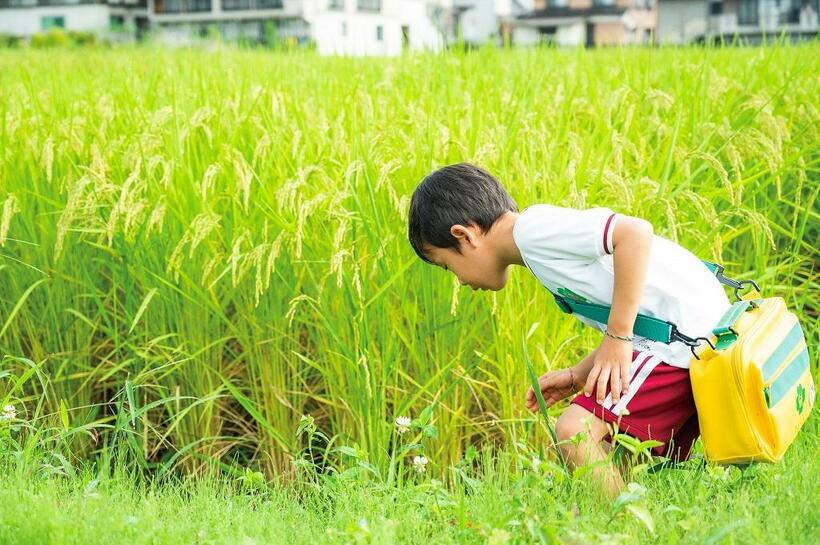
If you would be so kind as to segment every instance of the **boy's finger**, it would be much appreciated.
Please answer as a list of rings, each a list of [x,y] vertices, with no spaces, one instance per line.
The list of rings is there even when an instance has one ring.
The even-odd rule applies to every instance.
[[[596,364],[592,369],[589,374],[587,378],[586,382],[584,386],[584,393],[586,397],[590,397],[594,387],[595,383],[600,372],[600,367]]]
[[[623,366],[621,369],[621,391],[624,396],[627,392],[628,394],[630,377],[629,374],[629,366]]]
[[[619,372],[613,372],[610,379],[611,385],[611,390],[612,400],[613,404],[617,404],[620,400],[621,384],[621,378]]]
[[[597,385],[596,399],[599,404],[603,403],[606,393],[606,388],[609,381],[610,375],[610,368],[603,368],[598,378]]]

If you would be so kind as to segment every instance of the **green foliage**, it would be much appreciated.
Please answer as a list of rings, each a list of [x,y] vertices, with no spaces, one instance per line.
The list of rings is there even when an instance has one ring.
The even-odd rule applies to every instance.
[[[30,39],[30,46],[34,48],[40,48],[63,47],[70,45],[71,41],[67,33],[62,28],[53,28],[45,32],[41,32],[33,34]]]
[[[47,31],[33,34],[30,39],[30,46],[34,48],[44,48],[67,47],[71,46],[84,47],[93,46],[97,44],[97,37],[94,32],[80,31],[66,31],[60,28],[52,28]]]
[[[12,34],[4,33],[0,33],[0,48],[16,48],[20,46],[22,42],[22,38],[18,36]]]

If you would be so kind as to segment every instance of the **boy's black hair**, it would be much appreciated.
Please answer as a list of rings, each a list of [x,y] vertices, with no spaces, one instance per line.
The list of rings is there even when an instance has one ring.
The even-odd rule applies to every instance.
[[[426,262],[432,262],[424,253],[425,246],[444,248],[452,248],[460,252],[458,240],[450,233],[451,227],[456,224],[466,225],[475,224],[484,232],[488,231],[498,218],[508,211],[517,212],[517,205],[497,179],[485,170],[469,163],[459,163],[440,168],[426,176],[414,191],[410,204],[408,234],[411,245],[419,257]]]

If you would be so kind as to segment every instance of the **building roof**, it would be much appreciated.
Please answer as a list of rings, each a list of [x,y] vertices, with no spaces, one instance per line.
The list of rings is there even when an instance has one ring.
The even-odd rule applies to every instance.
[[[518,18],[522,20],[527,19],[558,18],[565,17],[580,17],[600,15],[613,15],[618,16],[626,12],[627,8],[613,5],[608,6],[595,6],[583,8],[557,7],[552,7],[520,15]]]

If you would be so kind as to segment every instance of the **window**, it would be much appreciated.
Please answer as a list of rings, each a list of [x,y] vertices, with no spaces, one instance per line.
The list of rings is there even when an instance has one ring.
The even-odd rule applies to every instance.
[[[709,15],[721,15],[723,12],[723,4],[722,0],[717,0],[719,1],[714,1],[710,2],[709,7]]]
[[[65,28],[65,18],[62,16],[45,16],[41,18],[41,29],[45,31],[54,28]]]
[[[346,21],[343,21],[341,24],[341,32],[342,36],[347,36],[347,25]]]
[[[28,7],[36,7],[42,4],[38,4],[39,0],[0,0],[0,8]]]
[[[738,24],[743,25],[757,25],[759,21],[758,16],[758,0],[739,0],[738,7]]]
[[[381,0],[357,0],[357,7],[359,11],[364,11],[379,12],[381,8]]]
[[[615,0],[593,0],[594,7],[595,6],[614,6],[615,4]]]
[[[328,9],[331,10],[344,10],[345,4],[345,0],[328,0]]]
[[[277,9],[283,7],[282,0],[222,0],[222,9],[226,11],[250,10],[259,9]],[[207,11],[211,11],[209,6]],[[192,0],[195,2],[201,0]]]
[[[383,41],[383,26],[381,25],[377,25],[376,28],[376,40],[379,41]]]
[[[211,11],[211,0],[155,0],[155,13],[173,13],[194,12]]]
[[[781,0],[780,7],[780,24],[798,24],[800,21],[800,12],[802,3],[808,4],[808,2],[804,0]]]
[[[553,8],[563,8],[568,7],[568,0],[547,0],[547,3],[548,7]]]
[[[122,29],[125,23],[125,19],[123,15],[110,15],[109,20],[109,25],[111,29]]]

